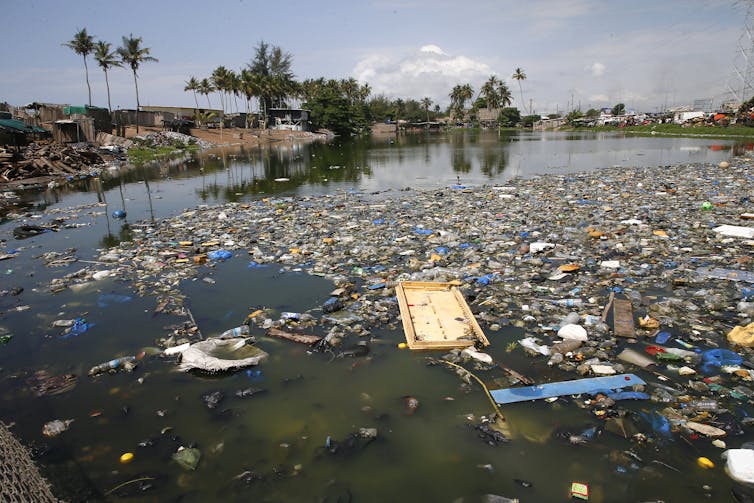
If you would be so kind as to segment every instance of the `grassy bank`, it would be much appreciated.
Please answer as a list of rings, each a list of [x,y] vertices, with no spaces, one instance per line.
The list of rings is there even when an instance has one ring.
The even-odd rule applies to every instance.
[[[698,126],[683,126],[676,124],[649,124],[651,125],[630,126],[619,128],[612,126],[605,126],[574,128],[576,127],[561,128],[561,130],[572,131],[618,132],[649,135],[653,135],[700,136],[715,138],[754,138],[754,128],[745,126],[729,126],[727,127],[702,125]]]
[[[195,152],[200,150],[199,144],[191,144],[185,145],[179,142],[175,145],[170,145],[166,146],[162,145],[153,146],[145,145],[138,145],[130,148],[127,153],[129,162],[135,165],[140,165],[152,161],[160,159],[180,156],[190,152]]]

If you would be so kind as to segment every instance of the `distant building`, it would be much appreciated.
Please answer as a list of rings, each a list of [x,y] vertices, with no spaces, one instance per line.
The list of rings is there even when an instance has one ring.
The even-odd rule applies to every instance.
[[[267,112],[268,121],[271,129],[295,131],[309,131],[309,110],[297,109],[269,108]]]

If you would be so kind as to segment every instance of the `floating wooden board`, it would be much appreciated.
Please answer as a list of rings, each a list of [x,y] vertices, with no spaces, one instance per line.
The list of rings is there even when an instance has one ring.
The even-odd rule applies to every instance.
[[[558,382],[524,387],[490,390],[490,394],[496,403],[503,404],[542,399],[546,398],[587,393],[608,392],[612,390],[628,387],[638,384],[647,384],[642,379],[633,374],[621,374],[613,376],[588,378],[570,381]]]
[[[614,299],[613,304],[613,328],[616,336],[627,337],[631,338],[635,336],[635,329],[631,301],[624,299]]]
[[[396,292],[399,303],[405,335],[409,348],[427,350],[461,348],[472,346],[478,341],[485,346],[490,345],[459,290],[450,283],[428,282],[401,282],[396,287]]]

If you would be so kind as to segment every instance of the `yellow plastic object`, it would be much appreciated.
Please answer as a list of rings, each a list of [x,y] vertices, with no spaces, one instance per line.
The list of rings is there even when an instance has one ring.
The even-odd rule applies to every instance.
[[[408,348],[408,344],[404,342],[402,342],[397,345],[397,347],[400,349],[404,349]]]
[[[126,464],[131,462],[134,458],[134,454],[130,452],[126,452],[120,456],[120,463],[122,464]]]
[[[575,272],[579,270],[580,266],[576,264],[564,264],[558,267],[561,272]]]
[[[745,327],[741,326],[736,326],[728,333],[727,338],[730,344],[748,347],[754,347],[754,321]]]
[[[707,469],[711,469],[715,467],[714,463],[709,459],[705,457],[699,457],[697,460],[697,464],[702,468]]]

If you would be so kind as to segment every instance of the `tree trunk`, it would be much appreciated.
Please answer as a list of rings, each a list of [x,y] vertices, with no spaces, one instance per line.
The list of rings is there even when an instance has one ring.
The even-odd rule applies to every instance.
[[[198,101],[197,97],[196,92],[197,91],[193,90],[193,94],[195,99],[195,102],[197,110],[199,109]]]
[[[524,101],[522,90],[521,80],[518,81],[518,82],[520,90],[520,93],[522,101],[522,106],[527,115],[531,115],[530,112],[526,112],[526,105]]]
[[[111,100],[109,86],[109,82],[108,77],[107,70],[104,70],[104,72],[106,80],[106,84],[108,101],[108,109],[110,113],[112,113],[111,104]]]
[[[137,103],[136,112],[136,133],[138,136],[139,130],[139,110],[140,106],[139,99],[138,86],[136,70],[134,69],[133,71],[135,87],[136,95],[136,105]]]
[[[88,67],[86,59],[86,55],[84,55],[85,73],[87,86],[88,88],[88,101],[90,108],[92,103],[91,94],[91,89],[88,77]]]

